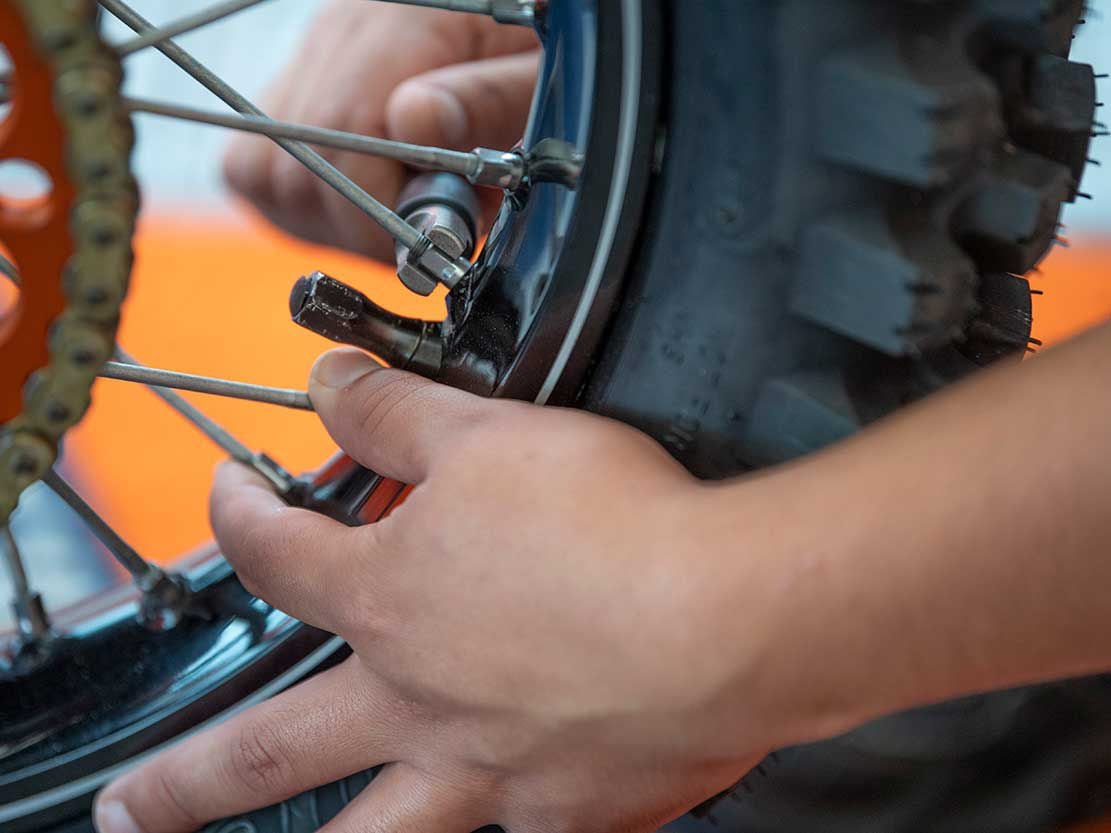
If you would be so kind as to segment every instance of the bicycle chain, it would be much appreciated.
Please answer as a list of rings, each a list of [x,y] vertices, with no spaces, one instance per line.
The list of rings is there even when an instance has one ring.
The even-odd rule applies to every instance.
[[[0,523],[5,522],[18,503],[21,493],[45,474],[55,462],[64,433],[81,419],[90,404],[92,385],[100,368],[113,354],[120,310],[127,290],[133,256],[132,239],[140,198],[129,166],[134,139],[130,118],[121,101],[122,68],[116,54],[102,42],[97,29],[95,3],[69,0],[1,0],[21,17],[33,48],[50,69],[53,81],[53,100],[19,100],[19,67],[15,65],[13,118],[24,118],[30,110],[61,125],[67,182],[54,182],[54,196],[69,205],[64,230],[71,251],[61,274],[49,275],[20,272],[22,297],[26,299],[49,281],[61,282],[61,309],[43,334],[48,349],[46,365],[30,369],[19,393],[21,409],[0,426]],[[16,245],[9,244],[18,264]],[[6,361],[19,360],[18,351]]]

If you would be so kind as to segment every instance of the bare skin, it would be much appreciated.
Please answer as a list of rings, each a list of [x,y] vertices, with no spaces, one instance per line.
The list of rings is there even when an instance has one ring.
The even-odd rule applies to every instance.
[[[187,833],[209,820],[263,806],[372,765],[388,763],[382,775],[326,828],[327,832],[463,833],[494,822],[514,833],[649,831],[731,783],[769,748],[824,737],[893,710],[986,689],[1111,669],[1107,495],[1111,494],[1111,391],[1091,381],[1111,378],[1111,326],[1024,364],[984,374],[811,459],[750,478],[711,486],[694,481],[653,442],[629,427],[578,412],[485,400],[397,371],[381,369],[357,350],[333,351],[316,364],[309,392],[335,440],[363,464],[417,486],[410,499],[384,522],[356,530],[281,503],[257,477],[233,463],[220,469],[210,505],[215,533],[249,589],[283,609],[349,640],[356,654],[341,666],[166,753],[104,789],[96,813],[101,833]]]
[[[485,17],[361,0],[331,0],[307,33],[301,49],[264,99],[264,108],[276,118],[403,141],[467,151],[478,146],[509,149],[521,138],[531,101],[539,56],[535,34],[523,27],[501,25]],[[372,221],[266,138],[246,135],[233,142],[224,166],[228,182],[274,224],[300,237],[389,261],[394,244]],[[392,206],[410,173],[400,163],[343,151],[321,150],[324,155],[384,204]]]
[[[750,477],[713,485],[695,481],[653,441],[629,427],[579,412],[486,400],[376,365],[357,350],[332,351],[314,367],[309,394],[337,444],[368,467],[417,486],[408,501],[384,522],[356,530],[281,503],[260,479],[233,463],[219,470],[210,505],[215,534],[248,588],[280,608],[348,639],[355,653],[346,663],[157,757],[104,789],[94,816],[101,833],[188,833],[208,821],[266,805],[371,766],[386,764],[381,776],[326,828],[326,833],[462,833],[495,823],[514,833],[647,833],[733,782],[770,748],[829,736],[891,711],[983,690],[1111,669],[1110,559],[1111,431],[1111,325],[1027,362],[987,372],[816,456]]]

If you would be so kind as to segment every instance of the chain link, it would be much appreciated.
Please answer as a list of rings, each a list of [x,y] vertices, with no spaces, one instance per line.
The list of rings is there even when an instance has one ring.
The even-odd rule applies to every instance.
[[[37,51],[47,59],[54,72],[54,101],[24,101],[23,108],[52,108],[65,131],[67,168],[77,195],[70,219],[73,253],[62,275],[21,274],[24,292],[32,281],[60,280],[67,305],[49,330],[50,363],[36,370],[24,386],[22,413],[0,427],[0,523],[5,522],[18,503],[21,492],[43,477],[54,463],[63,434],[81,419],[90,403],[92,385],[101,366],[112,357],[121,305],[127,290],[132,262],[132,239],[139,200],[129,163],[134,140],[130,117],[121,102],[122,69],[117,56],[103,44],[96,29],[95,4],[65,0],[0,0],[14,3],[22,15]]]

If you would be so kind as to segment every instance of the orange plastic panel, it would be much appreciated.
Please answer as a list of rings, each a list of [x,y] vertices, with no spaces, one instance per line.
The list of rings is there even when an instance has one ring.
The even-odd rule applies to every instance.
[[[20,271],[22,282],[18,314],[0,327],[0,346],[5,358],[0,364],[0,424],[17,416],[22,408],[22,388],[30,373],[48,364],[47,331],[66,305],[59,278],[74,249],[68,220],[76,193],[66,171],[65,138],[61,122],[50,103],[55,100],[52,69],[33,48],[21,14],[12,3],[0,2],[0,37],[11,58],[13,70],[13,97],[11,109],[0,128],[0,160],[26,160],[37,164],[51,179],[54,187],[49,197],[29,203],[17,202],[0,197],[0,239]]]

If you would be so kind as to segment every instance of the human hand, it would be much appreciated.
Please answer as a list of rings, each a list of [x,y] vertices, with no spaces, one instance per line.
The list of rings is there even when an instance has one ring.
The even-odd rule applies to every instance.
[[[101,833],[183,833],[213,819],[261,807],[376,764],[386,764],[378,778],[330,824],[325,833],[463,833],[493,821],[513,833],[646,832],[733,782],[765,749],[830,736],[890,711],[991,689],[1111,669],[1109,584],[1110,394],[1089,380],[1111,375],[1110,325],[1023,365],[992,371],[808,460],[719,486],[697,484],[644,435],[588,414],[484,400],[395,371],[375,370],[357,351],[338,350],[317,364],[310,394],[331,434],[361,463],[416,485],[408,501],[380,524],[354,529],[279,502],[262,481],[235,465],[222,468],[213,497],[213,521],[226,552],[250,588],[283,609],[347,638],[355,652],[344,664],[148,762],[104,790],[95,813]]]
[[[539,56],[535,34],[525,27],[502,25],[481,16],[359,0],[331,0],[311,26],[298,53],[267,94],[263,108],[273,118],[408,142],[465,150],[479,146],[508,149],[521,138],[531,101]],[[371,220],[267,138],[250,136],[234,140],[225,159],[225,175],[230,184],[275,225],[311,241],[336,246],[391,261],[394,243]],[[382,203],[392,207],[410,172],[400,163],[355,153],[321,149],[321,153]]]
[[[355,654],[344,663],[206,733],[192,738],[107,787],[97,803],[100,833],[183,833],[215,819],[258,808],[378,764],[388,766],[327,828],[327,833],[464,833],[495,822],[511,833],[650,831],[736,781],[770,747],[794,738],[757,695],[767,643],[761,591],[739,596],[738,583],[720,567],[739,560],[712,542],[715,489],[697,483],[652,440],[625,426],[589,414],[479,398],[402,372],[381,369],[359,351],[342,348],[318,361],[309,392],[332,437],[361,464],[417,486],[406,502],[378,524],[354,529],[281,502],[260,478],[234,463],[222,466],[211,498],[212,521],[219,540],[247,588],[285,611],[346,638]],[[747,642],[734,633],[742,615]]]

